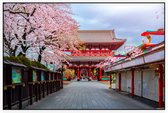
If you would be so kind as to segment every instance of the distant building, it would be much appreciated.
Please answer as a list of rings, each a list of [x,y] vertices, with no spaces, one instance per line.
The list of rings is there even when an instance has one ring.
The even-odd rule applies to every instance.
[[[96,76],[95,80],[96,79],[102,80],[103,70],[102,68],[96,69],[95,65],[99,63],[109,56],[113,55],[114,54],[113,50],[116,50],[125,43],[126,39],[120,39],[116,38],[114,30],[80,30],[79,33],[80,38],[84,43],[85,48],[81,50],[80,51],[80,52],[71,51],[71,58],[70,62],[68,66],[69,69],[75,69],[75,72],[78,77],[80,77],[84,74],[88,76],[95,75],[97,75]]]

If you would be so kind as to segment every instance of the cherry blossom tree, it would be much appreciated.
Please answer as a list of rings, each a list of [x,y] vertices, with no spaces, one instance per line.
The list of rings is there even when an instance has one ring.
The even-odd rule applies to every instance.
[[[4,4],[4,38],[7,39],[3,41],[7,41],[6,40],[10,41],[11,37],[13,42],[12,44],[11,42],[11,46],[13,46],[13,48],[18,48],[18,46],[22,48],[23,53],[21,52],[19,53],[25,55],[25,53],[30,46],[31,46],[28,42],[32,38],[29,38],[32,33],[34,30],[34,28],[30,26],[29,17],[29,16],[34,14],[33,13],[32,11],[31,14],[25,9],[22,8],[20,4]]]
[[[110,65],[114,65],[114,63],[115,63],[122,59],[126,59],[131,60],[131,59],[136,57],[144,53],[139,47],[133,46],[125,46],[124,48],[126,55],[125,57],[120,57],[110,56],[106,58],[106,59],[101,62],[97,64],[96,63],[96,67],[100,68],[98,67],[100,67],[105,69],[106,71],[109,66],[110,68]]]
[[[127,46],[123,47],[125,48],[127,55],[128,59],[131,60],[131,59],[136,57],[144,53],[139,47],[133,46]]]
[[[11,34],[9,31],[7,34],[3,34],[4,36],[3,35],[4,43],[4,54],[8,55],[9,56],[15,56],[16,52],[16,51],[18,47],[15,43],[15,36],[11,36]]]
[[[19,55],[26,55],[27,50],[29,49],[33,52],[36,52],[38,55],[38,61],[42,61],[41,60],[49,62],[52,61],[58,61],[65,60],[66,56],[63,50],[67,49],[78,50],[76,49],[81,42],[79,39],[78,33],[77,32],[78,28],[78,24],[76,22],[72,17],[72,12],[71,14],[70,6],[66,4],[23,4],[7,3],[5,4],[4,5],[4,36],[5,46],[8,50],[17,51],[15,50],[20,50],[20,51]],[[7,42],[11,42],[12,43],[7,43]],[[51,52],[46,52],[49,51]]]

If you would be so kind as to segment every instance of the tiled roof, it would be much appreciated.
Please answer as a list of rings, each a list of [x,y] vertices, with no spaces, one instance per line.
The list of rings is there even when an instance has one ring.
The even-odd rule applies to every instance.
[[[71,57],[70,61],[74,61],[72,62],[76,61],[74,62],[79,61],[101,61],[106,59],[108,57],[100,56],[93,56],[95,57],[91,56],[78,56],[80,57],[77,56],[75,57]]]
[[[108,42],[106,43],[115,42],[122,42],[126,40],[122,39],[117,39],[115,35],[114,30],[79,30],[78,32],[81,40],[85,42],[93,43],[98,42],[104,43]]]
[[[128,58],[126,58],[114,63],[115,64],[110,65],[105,68],[105,72],[112,71],[112,70],[114,71],[123,69],[128,68],[134,67],[137,66],[143,66],[147,64],[148,66],[151,63],[165,62],[165,55],[164,57],[165,51],[165,46],[164,42],[161,43],[157,45],[158,46],[153,47],[147,52],[139,55],[134,58],[131,59],[131,60]]]

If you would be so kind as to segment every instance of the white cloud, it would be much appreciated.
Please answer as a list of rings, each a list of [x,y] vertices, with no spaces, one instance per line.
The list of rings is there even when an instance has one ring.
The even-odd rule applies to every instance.
[[[76,14],[75,19],[79,22],[80,26],[80,29],[90,29],[88,30],[95,29],[103,29],[101,30],[110,29],[115,29],[116,35],[117,37],[122,38],[127,38],[127,42],[124,44],[132,44],[137,45],[142,43],[141,41],[142,39],[140,35],[143,32],[147,30],[156,30],[159,28],[163,28],[164,26],[164,4],[155,3],[151,4],[147,3],[137,4],[115,4],[117,3],[111,4],[102,4],[98,3],[100,4],[72,4],[72,9],[74,14],[75,13]],[[153,41],[156,43],[164,40],[164,38],[155,38],[156,41]]]

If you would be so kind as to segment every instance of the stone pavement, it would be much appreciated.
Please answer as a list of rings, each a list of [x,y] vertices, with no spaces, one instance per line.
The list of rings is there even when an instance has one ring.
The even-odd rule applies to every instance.
[[[95,81],[82,81],[76,82],[78,81],[73,81],[73,82],[66,86],[61,90],[57,92],[52,94],[38,102],[37,102],[32,105],[27,107],[26,109],[71,109],[155,109],[131,98],[120,94],[115,91],[108,89],[108,85]]]

